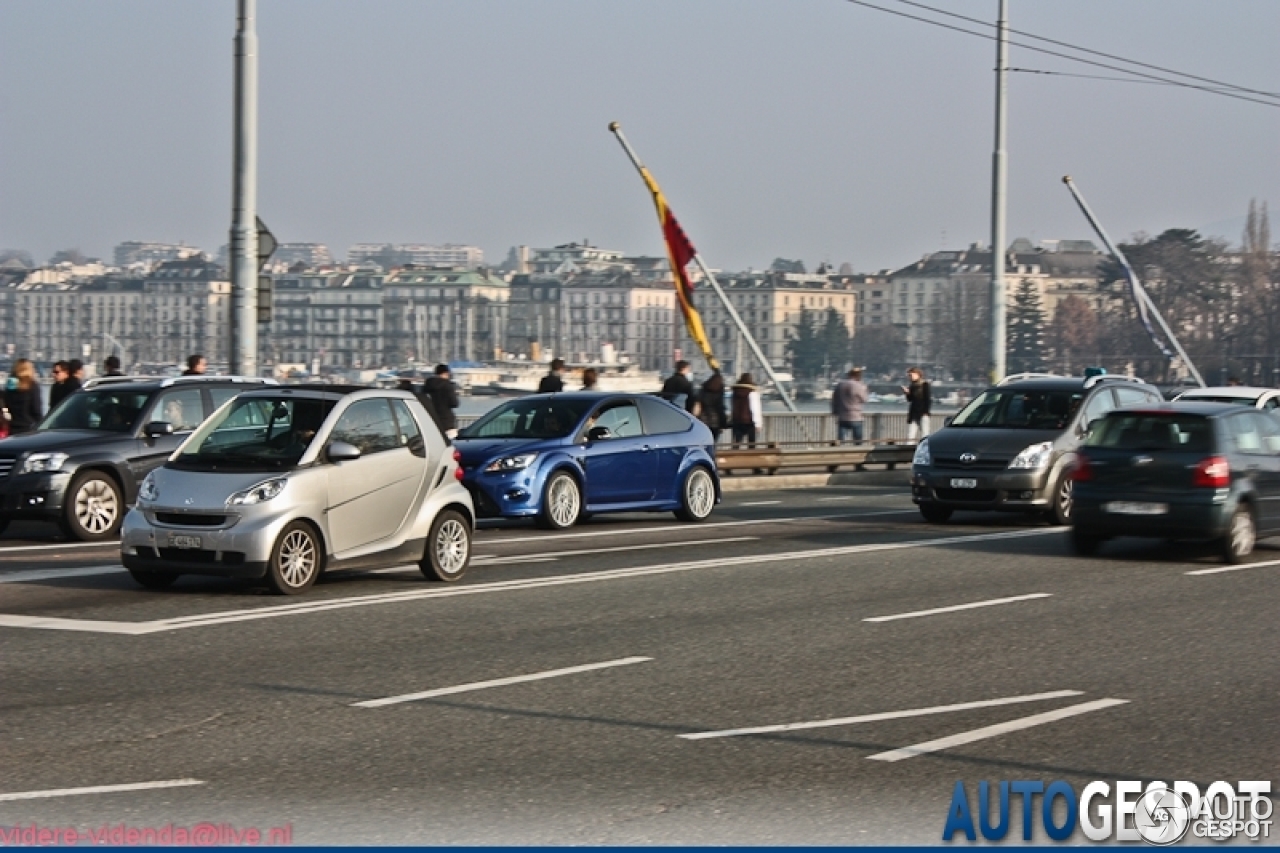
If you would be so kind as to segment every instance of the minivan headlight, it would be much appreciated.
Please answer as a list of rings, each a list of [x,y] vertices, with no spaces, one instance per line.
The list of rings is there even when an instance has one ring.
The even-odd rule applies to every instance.
[[[29,454],[23,462],[19,474],[42,472],[50,472],[59,470],[68,458],[68,454],[60,452],[39,452]]]
[[[1047,441],[1028,446],[1020,452],[1009,464],[1009,469],[1039,469],[1045,467],[1049,462],[1053,448],[1053,442]]]
[[[271,500],[283,491],[287,482],[287,478],[274,478],[259,483],[249,488],[231,495],[226,502],[226,506],[239,506],[252,505]]]
[[[912,466],[930,466],[932,463],[931,452],[929,448],[927,439],[923,439],[916,447],[912,461]]]
[[[154,473],[148,473],[139,487],[139,502],[149,502],[157,500],[158,496],[158,488],[155,482]]]
[[[522,470],[530,466],[536,457],[537,453],[526,453],[498,459],[489,464],[485,469],[486,472],[506,472]]]

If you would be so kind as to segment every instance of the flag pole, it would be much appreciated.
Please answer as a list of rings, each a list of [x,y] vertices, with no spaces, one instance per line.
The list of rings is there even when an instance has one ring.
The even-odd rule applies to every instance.
[[[1140,301],[1139,310],[1145,308],[1153,314],[1167,338],[1175,349],[1178,356],[1201,387],[1206,387],[1206,383],[1185,351],[1145,289],[1141,284],[1126,257],[1113,243],[1074,184],[1071,176],[1064,176],[1063,180],[1084,215],[1109,252],[1122,268],[1134,292]],[[1154,341],[1167,355],[1171,355],[1158,341]]]
[[[778,379],[766,357],[723,291],[719,283],[703,261],[700,254],[695,251],[693,260],[720,300],[741,335],[747,342],[753,353],[776,388],[784,404],[791,413],[798,411],[789,394]],[[610,122],[609,129],[615,136],[638,172],[644,177],[647,170],[623,133],[619,122]]]

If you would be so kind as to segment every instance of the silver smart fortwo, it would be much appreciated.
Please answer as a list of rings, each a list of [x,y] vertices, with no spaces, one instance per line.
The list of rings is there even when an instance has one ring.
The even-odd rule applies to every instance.
[[[324,571],[417,563],[429,579],[448,582],[461,578],[469,562],[474,510],[453,451],[421,404],[407,392],[327,386],[283,386],[244,393],[222,406],[190,436],[163,466],[151,472],[140,487],[137,505],[126,515],[121,534],[122,561],[137,582],[153,589],[167,586],[183,573],[262,579],[278,594],[300,594]]]

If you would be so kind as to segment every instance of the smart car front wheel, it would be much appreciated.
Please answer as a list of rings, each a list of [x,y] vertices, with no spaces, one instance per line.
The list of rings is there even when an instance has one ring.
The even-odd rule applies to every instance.
[[[291,595],[302,593],[314,583],[322,570],[323,553],[318,536],[313,528],[305,522],[295,521],[284,528],[271,552],[266,578],[269,587],[278,594]]]

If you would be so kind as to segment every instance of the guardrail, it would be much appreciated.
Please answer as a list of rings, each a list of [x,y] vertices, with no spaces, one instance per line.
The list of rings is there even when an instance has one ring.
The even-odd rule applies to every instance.
[[[833,444],[826,447],[815,447],[808,444],[786,445],[771,443],[749,448],[722,448],[717,450],[717,468],[722,472],[745,470],[775,474],[780,470],[823,469],[832,474],[842,467],[851,467],[855,470],[864,470],[867,464],[885,465],[890,471],[900,464],[910,464],[915,450],[914,444],[861,445],[857,446]]]

